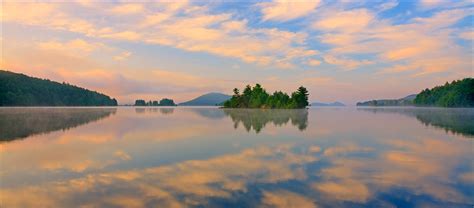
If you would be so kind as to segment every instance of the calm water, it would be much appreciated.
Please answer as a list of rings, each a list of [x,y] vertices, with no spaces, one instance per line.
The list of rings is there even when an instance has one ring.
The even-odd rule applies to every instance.
[[[0,108],[0,207],[233,207],[399,207],[472,207],[474,203],[474,109],[373,108],[314,108],[306,110],[225,110],[213,108]]]

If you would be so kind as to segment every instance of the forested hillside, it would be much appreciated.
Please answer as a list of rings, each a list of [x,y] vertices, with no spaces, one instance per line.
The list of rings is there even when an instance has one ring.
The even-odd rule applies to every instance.
[[[60,83],[44,79],[41,79],[27,76],[23,74],[0,70],[0,106],[114,106],[118,105],[116,100],[106,95],[79,87],[65,83]]]
[[[426,89],[417,95],[413,103],[418,106],[428,106],[451,107],[474,107],[474,78],[466,78],[462,80],[456,80],[450,83],[447,82],[444,86],[438,86],[431,89]]]

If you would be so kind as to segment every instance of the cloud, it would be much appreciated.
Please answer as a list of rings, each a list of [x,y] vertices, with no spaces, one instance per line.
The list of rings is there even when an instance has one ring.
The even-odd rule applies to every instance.
[[[312,66],[319,66],[321,63],[322,62],[316,59],[310,59],[309,61],[308,59],[307,65]]]
[[[124,32],[107,33],[99,35],[99,36],[103,38],[107,38],[119,40],[128,40],[133,41],[138,40],[142,37],[141,36],[139,33],[132,31],[122,31]]]
[[[3,5],[2,17],[2,21],[15,21],[28,23],[29,22],[35,22],[42,18],[48,16],[57,9],[57,4],[39,3],[14,3],[10,2]]]
[[[305,16],[314,11],[319,4],[320,4],[320,0],[298,1],[279,0],[275,0],[271,2],[259,3],[258,6],[261,7],[261,11],[263,15],[263,20],[267,20],[286,21],[294,19]]]
[[[160,28],[160,36],[151,36],[144,41],[164,45],[168,45],[190,51],[201,52],[206,52],[220,56],[233,57],[249,63],[255,63],[259,65],[271,65],[283,68],[287,68],[293,66],[292,62],[315,54],[315,51],[302,46],[306,38],[305,34],[301,33],[296,33],[274,29],[254,29],[246,27],[246,21],[238,21],[230,20],[228,15],[196,15],[198,16],[187,18],[179,18],[167,24],[158,25],[155,27]]]
[[[359,84],[372,89],[376,79],[365,79],[363,84],[359,76],[347,77],[344,73],[359,73],[370,77],[375,76],[380,80],[391,79],[393,83],[405,81],[410,83],[400,87],[415,92],[420,87],[419,80],[428,85],[434,83],[432,75],[444,73],[443,79],[458,79],[472,74],[472,48],[464,40],[472,40],[472,32],[459,26],[472,12],[471,1],[460,1],[455,3],[435,2],[428,7],[418,8],[416,4],[409,15],[395,10],[394,16],[388,16],[381,12],[397,7],[398,1],[394,0],[367,7],[366,2],[342,1],[316,1],[294,2],[276,1],[261,3],[242,3],[242,7],[222,9],[220,3],[176,1],[167,2],[126,3],[82,2],[56,4],[52,3],[24,3],[4,2],[2,20],[5,32],[2,38],[3,54],[2,67],[8,67],[12,70],[44,75],[54,70],[75,71],[101,70],[118,74],[134,80],[133,89],[138,90],[133,96],[151,97],[153,92],[172,92],[167,86],[143,90],[140,86],[160,83],[148,77],[131,73],[131,67],[138,68],[134,59],[129,59],[131,53],[140,60],[143,46],[155,50],[179,49],[185,59],[203,54],[219,59],[218,65],[226,61],[240,65],[236,68],[227,63],[212,70],[234,70],[230,73],[211,73],[215,78],[201,79],[203,84],[218,80],[229,80],[228,76],[243,76],[237,74],[247,70],[256,80],[261,72],[250,70],[257,68],[268,69],[269,76],[280,77],[283,84],[274,84],[275,89],[296,85],[305,75],[305,69],[322,71],[339,83]],[[177,97],[193,96],[205,90],[223,90],[224,81],[216,83],[220,86],[202,85],[196,88],[178,80],[179,89]],[[287,72],[274,69],[290,69],[294,71],[291,76],[284,76]],[[189,70],[180,67],[163,69],[169,71]],[[156,69],[147,65],[142,71],[151,71]],[[124,49],[113,48],[112,45],[131,48]],[[192,75],[201,76],[198,72],[187,72]],[[131,92],[127,94],[115,95],[126,98]],[[343,91],[349,85],[339,85]],[[168,59],[159,64],[169,65]],[[126,92],[123,88],[113,92]],[[242,83],[233,81],[233,86]],[[291,21],[300,17],[302,21]],[[32,45],[20,44],[26,41]],[[366,67],[367,70],[354,71]]]
[[[438,9],[445,9],[458,8],[460,7],[472,5],[472,1],[468,0],[461,0],[453,2],[449,2],[449,3],[443,0],[422,0],[418,1],[418,8],[423,10]]]
[[[115,59],[113,60],[122,61],[126,59],[131,56],[132,53],[128,51],[125,51],[118,55],[113,57]]]
[[[118,150],[114,153],[115,155],[116,156],[122,160],[127,161],[127,160],[131,160],[133,158],[130,155],[125,152],[121,150]]]
[[[467,9],[446,10],[435,12],[430,16],[413,18],[405,23],[394,24],[392,20],[376,18],[374,13],[366,9],[359,9],[345,10],[338,7],[326,8],[325,12],[318,14],[312,28],[323,33],[316,38],[323,43],[329,44],[330,48],[323,57],[325,62],[340,66],[346,69],[356,69],[362,66],[372,64],[383,64],[389,67],[381,67],[379,71],[395,73],[400,72],[407,72],[413,75],[420,76],[443,71],[458,71],[466,67],[466,54],[461,47],[457,47],[452,34],[455,30],[449,27],[467,15]],[[351,60],[346,58],[337,58],[359,54],[363,55],[368,54],[375,58]],[[437,66],[428,63],[430,61],[439,63],[439,57],[453,62],[451,66],[444,64]],[[429,70],[428,65],[436,68]]]
[[[122,24],[109,24],[105,27],[89,19],[82,18],[62,8],[70,4],[62,4],[51,6],[47,4],[43,6],[35,7],[35,4],[8,4],[4,5],[8,12],[4,21],[22,23],[20,24],[36,25],[55,30],[64,30],[83,34],[92,38],[103,38],[121,41],[136,41],[148,44],[155,44],[173,47],[194,52],[206,52],[218,56],[236,58],[249,63],[253,63],[264,66],[274,66],[284,68],[294,68],[294,63],[315,54],[315,50],[309,49],[305,44],[307,34],[303,32],[293,32],[272,28],[249,28],[246,19],[238,20],[232,19],[233,15],[229,13],[214,14],[209,12],[209,8],[205,6],[192,6],[185,3],[158,3],[156,7],[149,6],[137,15],[139,22],[134,18],[130,20],[124,19],[117,20]],[[116,7],[118,11],[130,11],[123,8],[131,7],[138,8],[137,4],[124,4]],[[36,10],[26,17],[19,11],[31,10]],[[102,15],[100,11],[93,15]]]
[[[313,28],[321,30],[338,31],[342,31],[355,32],[360,31],[367,27],[374,17],[367,9],[354,9],[356,10],[342,11],[337,11],[327,16],[325,16],[318,20],[313,24]]]
[[[82,39],[73,39],[73,40],[61,42],[59,41],[52,41],[38,42],[36,43],[39,49],[45,50],[49,50],[79,55],[84,53],[88,54],[96,50],[103,49],[107,48],[104,44],[98,43],[94,43],[88,42]]]
[[[373,64],[374,63],[373,61],[365,60],[357,60],[344,58],[340,58],[330,55],[325,55],[323,58],[325,62],[329,63],[330,64],[337,65],[341,66],[344,70],[348,70],[346,71],[352,70],[361,66]]]
[[[335,81],[334,78],[330,77],[316,76],[318,77],[310,77],[304,78],[301,82],[305,84],[318,84],[329,83]]]
[[[459,62],[463,60],[456,57],[440,57],[436,58],[421,58],[418,60],[414,60],[408,63],[404,64],[400,64],[385,68],[379,71],[380,74],[390,74],[404,72],[409,72],[414,71],[417,72],[411,75],[413,76],[419,76],[426,75],[434,73],[446,71],[454,66],[467,66],[470,64],[467,62]]]
[[[470,30],[470,31],[461,32],[459,35],[459,37],[466,40],[470,40],[473,41],[474,39],[474,31]]]
[[[136,3],[129,3],[125,4],[121,4],[110,9],[110,12],[117,15],[127,15],[139,13],[143,11],[144,10],[144,6],[142,4]]]
[[[391,1],[387,1],[383,3],[378,6],[379,12],[392,9],[393,8],[398,6],[399,4],[400,3],[396,0],[389,0]]]

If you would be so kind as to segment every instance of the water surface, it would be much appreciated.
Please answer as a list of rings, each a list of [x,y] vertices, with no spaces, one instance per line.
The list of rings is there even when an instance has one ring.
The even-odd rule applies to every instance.
[[[313,108],[306,110],[248,110],[205,108],[0,108],[0,207],[232,207],[464,207],[472,207],[474,203],[473,141],[474,109],[404,108]]]

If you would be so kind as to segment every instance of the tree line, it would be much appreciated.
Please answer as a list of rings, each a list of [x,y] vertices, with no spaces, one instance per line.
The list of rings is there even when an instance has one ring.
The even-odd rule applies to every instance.
[[[297,90],[290,95],[280,91],[276,91],[272,94],[268,94],[264,88],[260,84],[256,84],[253,88],[249,85],[245,87],[241,95],[237,88],[233,89],[234,94],[230,99],[224,102],[224,108],[261,108],[284,109],[291,109],[304,108],[309,105],[308,100],[309,95],[307,89],[301,85]]]
[[[41,79],[27,76],[23,74],[0,70],[0,106],[116,106],[118,101],[106,95],[79,87],[66,83],[59,83],[45,79]]]
[[[151,100],[147,102],[145,100],[141,99],[136,100],[135,102],[135,106],[177,106],[172,99],[164,98],[165,99],[161,99],[159,102],[155,100],[156,101],[151,101]]]
[[[445,85],[435,87],[431,89],[426,89],[419,93],[414,100],[414,104],[418,106],[428,106],[451,107],[474,107],[474,78],[464,78],[466,79],[453,81],[450,83],[446,82]]]

